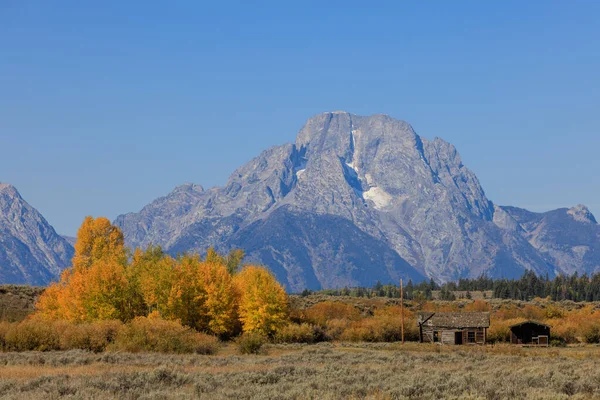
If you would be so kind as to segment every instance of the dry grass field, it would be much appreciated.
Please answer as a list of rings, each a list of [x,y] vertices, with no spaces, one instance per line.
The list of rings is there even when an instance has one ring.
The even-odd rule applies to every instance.
[[[239,355],[237,348],[231,344],[225,345],[214,356],[192,355],[172,355],[153,353],[90,353],[81,351],[51,352],[0,353],[0,396],[4,399],[100,399],[109,398],[132,399],[329,399],[565,399],[585,399],[600,398],[600,348],[588,346],[561,348],[518,348],[507,345],[480,347],[445,347],[412,343],[403,345],[394,343],[366,344],[322,343],[315,345],[268,345],[262,355]]]

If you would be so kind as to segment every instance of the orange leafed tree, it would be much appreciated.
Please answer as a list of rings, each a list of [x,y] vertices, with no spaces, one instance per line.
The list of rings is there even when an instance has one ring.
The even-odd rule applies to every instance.
[[[272,335],[288,323],[288,298],[286,292],[273,275],[267,269],[254,266],[246,266],[234,278],[240,294],[239,305],[239,313],[244,332],[256,332],[265,335]]]
[[[237,293],[231,277],[224,263],[203,261],[197,256],[186,255],[179,258],[173,268],[171,284],[167,302],[167,308],[164,314],[167,319],[178,319],[184,324],[199,330],[222,336],[227,336],[233,333],[237,324]]]
[[[75,247],[75,255],[73,259],[73,267],[64,271],[59,282],[50,286],[39,299],[37,306],[39,314],[54,319],[63,319],[77,322],[110,319],[128,320],[132,318],[126,273],[127,256],[122,233],[118,227],[111,225],[109,219],[87,217],[78,232],[78,237]]]
[[[184,255],[178,259],[173,268],[172,282],[170,288],[167,303],[167,308],[166,319],[177,319],[183,324],[199,330],[204,330],[207,325],[206,317],[203,308],[206,298],[206,294],[202,283],[198,278],[198,271],[201,261],[198,256]]]
[[[115,319],[127,322],[138,316],[157,315],[167,320],[176,321],[195,329],[223,337],[229,337],[239,332],[242,325],[244,330],[271,335],[288,321],[288,300],[285,291],[270,272],[261,267],[248,267],[236,274],[244,254],[241,250],[234,250],[224,257],[211,248],[204,260],[197,255],[183,255],[175,259],[163,253],[160,247],[150,246],[145,250],[136,249],[130,260],[121,230],[105,218],[87,217],[79,229],[72,266],[63,272],[60,281],[50,286],[39,299],[37,305],[38,315],[46,318],[82,322]]]
[[[78,231],[77,238],[75,245],[75,254],[72,262],[74,271],[89,268],[94,262],[102,259],[113,258],[117,261],[124,264],[127,262],[127,253],[124,244],[124,237],[122,231],[116,226],[112,225],[108,219],[103,217],[95,218],[87,216]]]

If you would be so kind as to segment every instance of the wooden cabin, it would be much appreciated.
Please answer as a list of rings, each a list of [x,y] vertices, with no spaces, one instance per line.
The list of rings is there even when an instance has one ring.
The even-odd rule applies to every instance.
[[[551,326],[533,321],[526,321],[521,323],[510,326],[511,336],[510,342],[512,344],[528,346],[549,346],[550,330]]]
[[[421,343],[437,343],[451,345],[461,345],[486,344],[486,339],[487,329],[490,325],[490,316],[488,312],[419,312],[417,321]]]

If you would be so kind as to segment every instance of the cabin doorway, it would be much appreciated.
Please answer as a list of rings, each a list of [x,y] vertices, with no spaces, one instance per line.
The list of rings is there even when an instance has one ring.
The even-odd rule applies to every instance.
[[[463,336],[461,331],[457,331],[459,332],[455,332],[455,344],[458,345],[462,345],[463,343]]]

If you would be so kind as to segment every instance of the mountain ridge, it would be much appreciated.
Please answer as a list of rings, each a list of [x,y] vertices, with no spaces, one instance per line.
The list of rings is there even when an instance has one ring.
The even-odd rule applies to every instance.
[[[414,271],[404,269],[402,273],[431,277],[441,282],[482,274],[496,276],[518,276],[528,269],[540,274],[556,275],[571,264],[559,260],[567,250],[556,248],[549,252],[530,238],[509,211],[495,205],[487,197],[475,174],[463,164],[459,153],[453,145],[439,138],[429,140],[418,135],[409,123],[381,114],[364,117],[341,112],[319,114],[309,119],[299,131],[295,142],[271,147],[236,170],[222,187],[198,190],[181,187],[149,204],[140,212],[119,216],[115,221],[124,231],[127,242],[134,245],[160,244],[169,252],[190,251],[204,252],[209,245],[225,251],[235,246],[247,247],[249,260],[268,265],[291,290],[346,285],[367,285],[373,283],[368,277],[355,278],[343,269],[360,270],[377,269],[386,263],[368,256],[367,249],[361,248],[361,256],[350,260],[338,260],[334,251],[317,254],[310,239],[326,227],[331,216],[342,218],[358,230],[353,235],[365,234],[398,255],[397,265],[409,264]],[[288,252],[284,256],[266,243],[262,246],[252,241],[250,231],[259,236],[272,224],[276,237],[287,237],[287,241],[276,241]],[[294,227],[298,218],[313,221],[314,231],[286,231],[280,222],[288,217]],[[337,238],[322,238],[321,247],[334,249]],[[390,267],[385,278],[393,282],[402,274]],[[343,239],[342,251],[347,253],[354,236]],[[329,277],[323,265],[329,265],[333,278]],[[589,221],[582,209],[576,214]],[[284,210],[271,219],[271,214],[280,209]]]
[[[239,247],[246,251],[246,261],[267,265],[290,291],[348,286],[370,286],[377,281],[395,283],[401,278],[416,281],[429,278],[444,282],[465,277],[517,277],[527,270],[546,275],[600,272],[600,225],[588,208],[582,205],[537,213],[516,207],[495,205],[487,196],[477,177],[464,163],[456,147],[440,138],[428,139],[417,134],[409,123],[382,114],[360,116],[340,111],[319,114],[309,119],[299,131],[294,142],[270,147],[234,171],[223,186],[207,188],[188,182],[148,204],[139,212],[120,215],[113,222],[123,230],[128,246],[160,245],[172,255],[184,252],[205,252],[210,245],[223,252]],[[58,235],[38,211],[29,205],[12,185],[0,182],[0,282],[11,283],[45,284],[57,278],[60,271],[71,262],[74,238]]]
[[[0,282],[5,283],[40,285],[44,285],[57,278],[61,271],[68,266],[73,255],[73,247],[55,231],[39,212],[25,201],[15,187],[6,183],[0,183]]]

